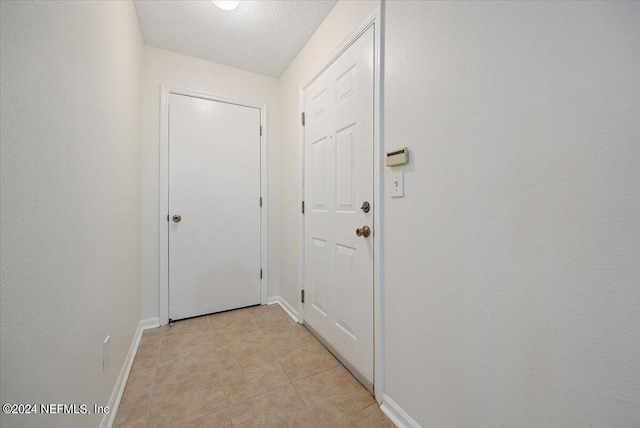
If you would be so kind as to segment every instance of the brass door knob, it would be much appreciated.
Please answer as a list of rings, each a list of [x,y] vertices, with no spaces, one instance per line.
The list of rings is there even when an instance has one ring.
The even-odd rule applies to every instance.
[[[356,235],[358,236],[369,237],[371,232],[369,227],[368,226],[364,226],[361,228],[357,228],[356,231]]]
[[[364,213],[368,213],[370,210],[370,205],[368,201],[363,202],[361,209]]]
[[[181,221],[181,216],[176,214],[172,218],[173,221],[176,222],[176,223]]]

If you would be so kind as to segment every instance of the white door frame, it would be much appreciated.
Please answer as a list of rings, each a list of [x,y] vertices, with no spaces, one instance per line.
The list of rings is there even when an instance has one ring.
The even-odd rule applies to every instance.
[[[160,175],[159,234],[159,303],[160,325],[168,324],[169,317],[169,234],[168,227],[169,203],[169,162],[169,99],[171,94],[181,95],[242,106],[260,109],[262,132],[260,143],[260,193],[262,200],[262,204],[260,224],[260,262],[263,275],[260,281],[261,295],[261,304],[267,304],[268,277],[267,254],[267,211],[268,207],[267,188],[267,142],[268,138],[267,121],[267,106],[263,104],[226,97],[219,95],[196,90],[172,87],[163,84],[159,87],[161,100],[160,107]]]
[[[383,383],[383,374],[384,338],[383,331],[383,263],[382,243],[383,191],[382,163],[384,159],[383,151],[381,111],[381,95],[382,91],[381,66],[381,30],[380,8],[377,6],[322,62],[316,69],[303,80],[299,90],[299,100],[300,112],[305,112],[304,97],[304,90],[320,75],[370,27],[374,25],[374,176],[374,226],[373,230],[374,252],[374,392],[377,403],[382,403]],[[304,216],[300,210],[298,216],[298,229],[299,233],[298,252],[298,296],[304,288]],[[300,123],[299,130],[299,187],[298,192],[300,201],[304,201],[304,127]],[[298,298],[298,318],[300,323],[304,323],[304,306]]]

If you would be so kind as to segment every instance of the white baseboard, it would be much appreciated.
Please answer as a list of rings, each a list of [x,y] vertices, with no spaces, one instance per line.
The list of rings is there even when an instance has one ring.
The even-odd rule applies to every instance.
[[[385,415],[399,428],[421,428],[419,424],[412,418],[396,403],[387,395],[383,394],[382,400],[382,404],[380,408]]]
[[[159,327],[160,325],[159,321],[159,317],[154,317],[156,318],[151,318],[145,319],[140,322],[143,330],[151,329],[152,328]]]
[[[124,362],[110,398],[108,406],[110,410],[109,413],[105,414],[100,425],[101,428],[111,428],[114,423],[120,401],[122,397],[131,368],[138,348],[143,331],[143,327],[142,322],[140,322],[135,333],[129,350]]]
[[[134,336],[129,350],[114,388],[108,404],[110,411],[104,415],[99,428],[112,428],[115,420],[120,402],[136,355],[144,329],[145,330],[159,326],[159,318],[156,317],[140,321]]]
[[[282,307],[285,312],[297,323],[299,322],[298,313],[298,311],[291,306],[287,301],[281,298],[279,298],[278,304]]]
[[[279,296],[268,297],[268,305],[277,304],[297,323],[299,322],[298,315],[298,311],[295,309],[287,302]]]

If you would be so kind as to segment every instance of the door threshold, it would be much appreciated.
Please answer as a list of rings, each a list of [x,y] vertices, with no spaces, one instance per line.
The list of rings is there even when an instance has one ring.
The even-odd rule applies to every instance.
[[[182,318],[177,320],[169,318],[169,324],[180,321],[184,321],[193,319],[206,316],[217,314],[239,310],[257,306],[261,306],[260,302],[258,304],[241,307],[220,311],[209,313],[194,316],[185,318]]]

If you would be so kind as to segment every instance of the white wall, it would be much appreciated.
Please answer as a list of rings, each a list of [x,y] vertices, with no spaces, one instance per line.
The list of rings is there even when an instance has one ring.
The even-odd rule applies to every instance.
[[[0,403],[66,403],[107,405],[139,321],[139,205],[138,180],[139,79],[142,42],[133,5],[129,2],[0,2],[1,81],[1,198]],[[0,425],[8,427],[38,426],[59,427],[97,426],[102,416],[34,415],[1,415]],[[102,372],[102,340],[111,334],[110,363],[107,372]]]
[[[385,149],[409,146],[410,162],[405,169],[405,198],[385,198],[386,394],[423,427],[515,427],[640,426],[640,2],[421,2],[389,1],[386,5]]]
[[[278,296],[279,268],[278,236],[279,230],[279,167],[280,111],[277,79],[144,45],[143,56],[142,89],[143,98],[142,107],[140,169],[141,203],[140,215],[141,229],[141,310],[143,319],[159,317],[159,273],[158,258],[159,246],[159,145],[160,113],[160,85],[204,91],[229,97],[266,104],[268,108],[268,192],[268,266],[265,267],[269,285],[268,296]]]
[[[279,246],[279,251],[282,256],[280,260],[280,296],[294,308],[298,308],[298,254],[299,242],[298,217],[300,210],[299,188],[302,178],[300,174],[299,130],[301,125],[300,118],[299,91],[304,79],[336,48],[379,3],[378,1],[343,1],[337,4],[282,76],[280,80],[280,93],[282,105],[282,134],[280,156],[281,171],[280,192],[280,223],[288,226],[281,229]]]

